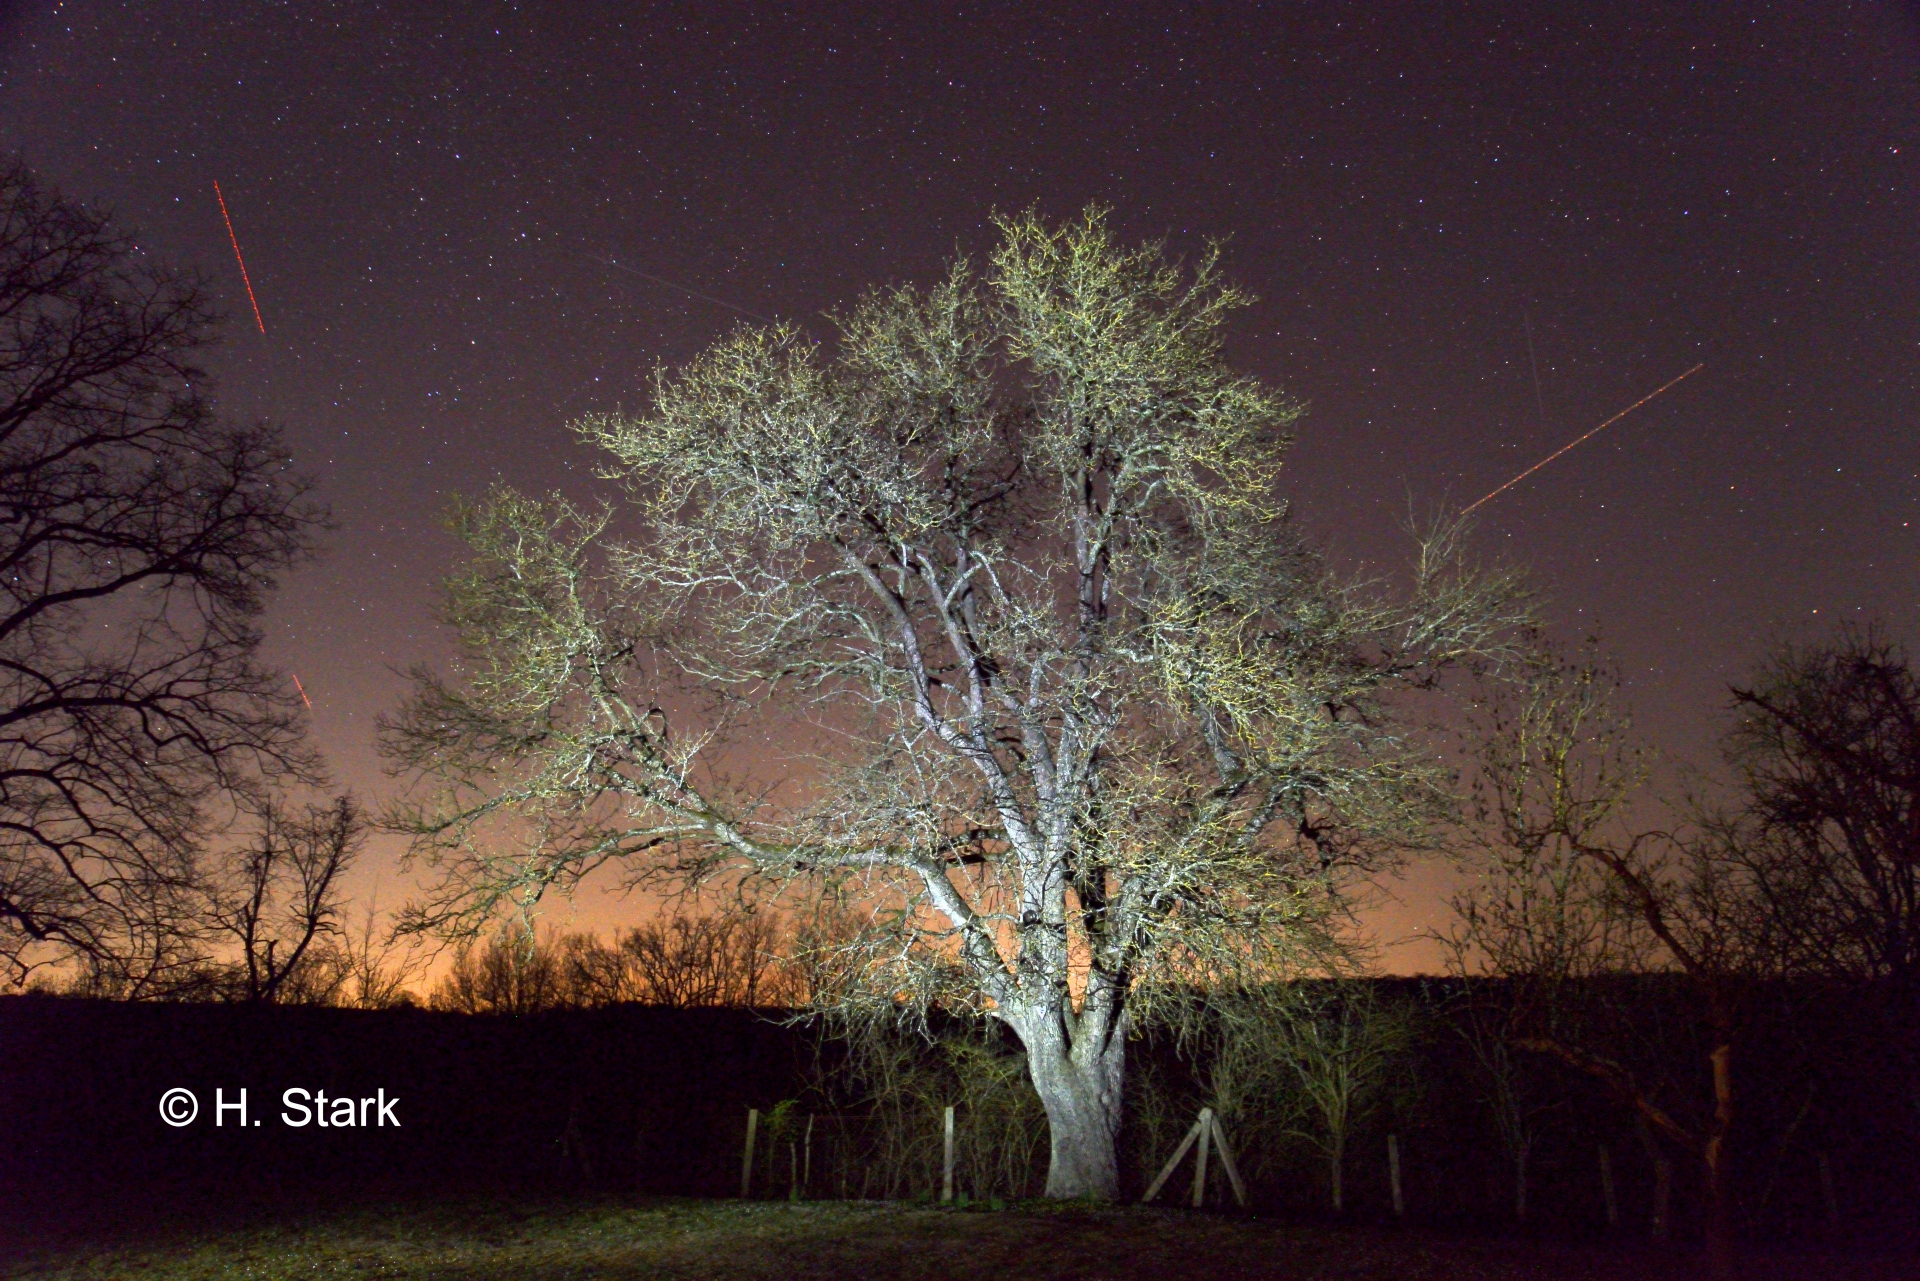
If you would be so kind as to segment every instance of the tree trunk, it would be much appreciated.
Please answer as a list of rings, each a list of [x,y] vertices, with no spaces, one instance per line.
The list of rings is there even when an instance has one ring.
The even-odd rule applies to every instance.
[[[1637,1134],[1653,1166],[1655,1182],[1649,1233],[1655,1239],[1666,1238],[1670,1199],[1672,1166],[1644,1113],[1636,1112],[1635,1117]]]
[[[1608,1229],[1617,1228],[1619,1221],[1618,1205],[1609,1150],[1603,1143],[1599,1148],[1599,1166],[1603,1203]]]
[[[1708,1197],[1707,1239],[1710,1276],[1716,1281],[1729,1281],[1733,1276],[1731,1191],[1726,1163],[1726,1143],[1733,1119],[1733,1094],[1731,1069],[1732,1045],[1722,1040],[1710,1053],[1715,1101],[1715,1109],[1702,1154],[1705,1167]]]
[[[1050,1137],[1050,1165],[1044,1195],[1050,1199],[1118,1200],[1120,1193],[1117,1151],[1125,1057],[1125,1036],[1118,1031],[1106,1036],[1084,1035],[1070,1039],[1058,1014],[1043,1014],[1013,1024],[1026,1047],[1030,1077],[1048,1117]]]
[[[1342,1214],[1344,1210],[1343,1180],[1345,1136],[1344,1132],[1334,1134],[1329,1153],[1332,1208],[1336,1215]]]

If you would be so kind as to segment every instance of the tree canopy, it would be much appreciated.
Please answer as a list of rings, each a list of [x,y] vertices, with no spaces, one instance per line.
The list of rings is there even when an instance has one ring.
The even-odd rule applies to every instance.
[[[1018,1033],[1053,1132],[1050,1196],[1116,1195],[1115,1138],[1127,1027],[1199,982],[1254,981],[1326,961],[1347,882],[1414,841],[1443,802],[1434,753],[1410,733],[1395,701],[1453,664],[1499,652],[1523,611],[1511,576],[1471,569],[1451,529],[1425,542],[1404,593],[1338,580],[1294,526],[1278,488],[1299,405],[1227,365],[1226,324],[1250,299],[1223,278],[1217,249],[1183,266],[1157,244],[1123,247],[1097,209],[1061,226],[1031,214],[998,219],[999,243],[981,266],[961,259],[932,287],[878,289],[835,318],[828,342],[786,324],[737,331],[683,368],[656,373],[648,413],[590,415],[576,428],[604,451],[623,498],[594,508],[499,489],[453,514],[473,555],[450,581],[444,614],[464,645],[455,673],[419,672],[414,696],[385,729],[385,750],[421,787],[392,817],[442,876],[410,918],[414,928],[470,933],[611,862],[635,877],[694,883],[734,872],[864,906],[861,929],[820,936],[850,981],[823,986],[844,1008],[891,1014],[937,1002],[984,1011]],[[767,760],[745,735],[807,717],[835,747],[804,760]],[[760,785],[773,767],[799,776],[782,792]]]
[[[1726,746],[1744,804],[1722,822],[1732,844],[1741,851],[1770,914],[1790,924],[1780,931],[1792,969],[1839,978],[1886,982],[1910,998],[1920,980],[1920,690],[1904,648],[1873,628],[1849,628],[1820,643],[1782,646],[1732,693],[1737,722]]]

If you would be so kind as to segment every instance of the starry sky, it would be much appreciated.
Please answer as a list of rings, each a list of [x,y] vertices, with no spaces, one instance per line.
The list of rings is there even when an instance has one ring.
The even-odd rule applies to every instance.
[[[748,315],[810,322],[875,283],[928,279],[955,249],[986,247],[990,212],[1036,206],[1058,218],[1103,201],[1123,234],[1190,252],[1224,236],[1232,274],[1261,298],[1232,336],[1234,362],[1308,402],[1288,489],[1300,518],[1342,565],[1398,561],[1407,511],[1466,504],[1698,361],[1702,372],[1481,509],[1480,545],[1530,566],[1563,632],[1601,625],[1648,735],[1674,758],[1709,761],[1726,688],[1773,640],[1815,636],[1835,618],[1873,618],[1907,639],[1920,623],[1920,219],[1920,24],[1894,4],[1716,5],[1145,5],[121,3],[70,0],[0,5],[0,138],[57,186],[138,228],[144,251],[201,273],[232,319],[216,364],[228,413],[277,419],[340,522],[323,562],[291,578],[269,616],[269,652],[313,695],[315,731],[342,781],[375,798],[388,790],[372,751],[373,719],[404,691],[395,669],[447,656],[430,605],[457,549],[435,522],[451,496],[499,481],[586,496],[594,462],[565,426],[585,410],[640,406],[650,370],[684,360]],[[1404,882],[1388,934],[1443,922],[1431,872]],[[267,332],[257,332],[212,185],[224,191]],[[405,893],[383,846],[361,871],[389,903]],[[586,905],[586,924],[631,919],[633,906]]]

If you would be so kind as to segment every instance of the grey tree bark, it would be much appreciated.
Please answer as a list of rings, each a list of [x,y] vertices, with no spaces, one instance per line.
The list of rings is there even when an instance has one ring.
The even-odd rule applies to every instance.
[[[1115,1200],[1120,1194],[1117,1142],[1121,1127],[1126,1040],[1123,1029],[1113,1028],[1097,1037],[1083,1027],[1077,1038],[1069,1034],[1062,1010],[1041,1010],[1025,1017],[1014,1011],[1008,1018],[1026,1046],[1030,1077],[1049,1119],[1050,1154],[1045,1196],[1056,1199]]]
[[[423,788],[388,817],[444,876],[408,920],[415,929],[469,934],[612,861],[634,878],[684,886],[739,875],[811,904],[824,898],[855,924],[813,935],[803,958],[816,1005],[850,1019],[919,1018],[935,1007],[1001,1019],[1021,1037],[1053,1130],[1049,1196],[1116,1196],[1116,1146],[1128,1029],[1189,999],[1201,982],[1259,982],[1329,955],[1336,907],[1349,878],[1416,840],[1441,799],[1433,756],[1404,733],[1389,697],[1499,648],[1521,611],[1510,578],[1470,569],[1449,529],[1423,546],[1405,602],[1337,581],[1292,528],[1276,488],[1296,406],[1225,366],[1221,326],[1247,300],[1220,279],[1212,251],[1184,272],[1154,246],[1123,248],[1093,210],[1066,226],[1009,217],[985,272],[960,261],[933,289],[877,292],[837,321],[838,342],[825,348],[788,326],[740,333],[657,382],[647,416],[600,415],[579,423],[631,497],[636,537],[612,539],[613,514],[498,491],[454,516],[475,557],[450,585],[447,613],[465,648],[457,679],[421,672],[409,706],[386,727],[386,750]],[[803,785],[765,776],[770,728],[811,717],[832,746],[806,760]]]

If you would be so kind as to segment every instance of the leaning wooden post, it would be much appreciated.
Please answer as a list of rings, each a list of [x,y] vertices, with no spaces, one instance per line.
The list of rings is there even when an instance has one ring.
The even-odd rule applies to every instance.
[[[1199,1137],[1203,1128],[1201,1123],[1197,1120],[1187,1131],[1181,1142],[1150,1185],[1143,1197],[1143,1204],[1153,1201],[1186,1154]]]
[[[943,1204],[953,1202],[953,1191],[955,1155],[955,1108],[950,1105],[944,1108],[943,1131],[943,1164],[942,1187],[940,1199]]]
[[[1192,1206],[1196,1209],[1203,1208],[1205,1199],[1206,1173],[1210,1155],[1210,1145],[1213,1126],[1213,1114],[1211,1108],[1202,1108],[1197,1123],[1200,1128],[1197,1157],[1192,1188]]]
[[[1599,1165],[1602,1195],[1608,1228],[1616,1228],[1620,1219],[1609,1150],[1603,1143],[1599,1148]]]
[[[750,1196],[751,1181],[759,1113],[757,1108],[749,1108],[742,1168],[740,1197],[744,1199]]]
[[[1404,1206],[1401,1176],[1401,1162],[1397,1135],[1390,1133],[1387,1137],[1387,1150],[1392,1206],[1392,1210],[1396,1219],[1404,1217]]]
[[[1237,1205],[1244,1210],[1247,1205],[1246,1191],[1231,1150],[1225,1130],[1217,1115],[1212,1115],[1210,1125],[1222,1164],[1227,1174]]]

